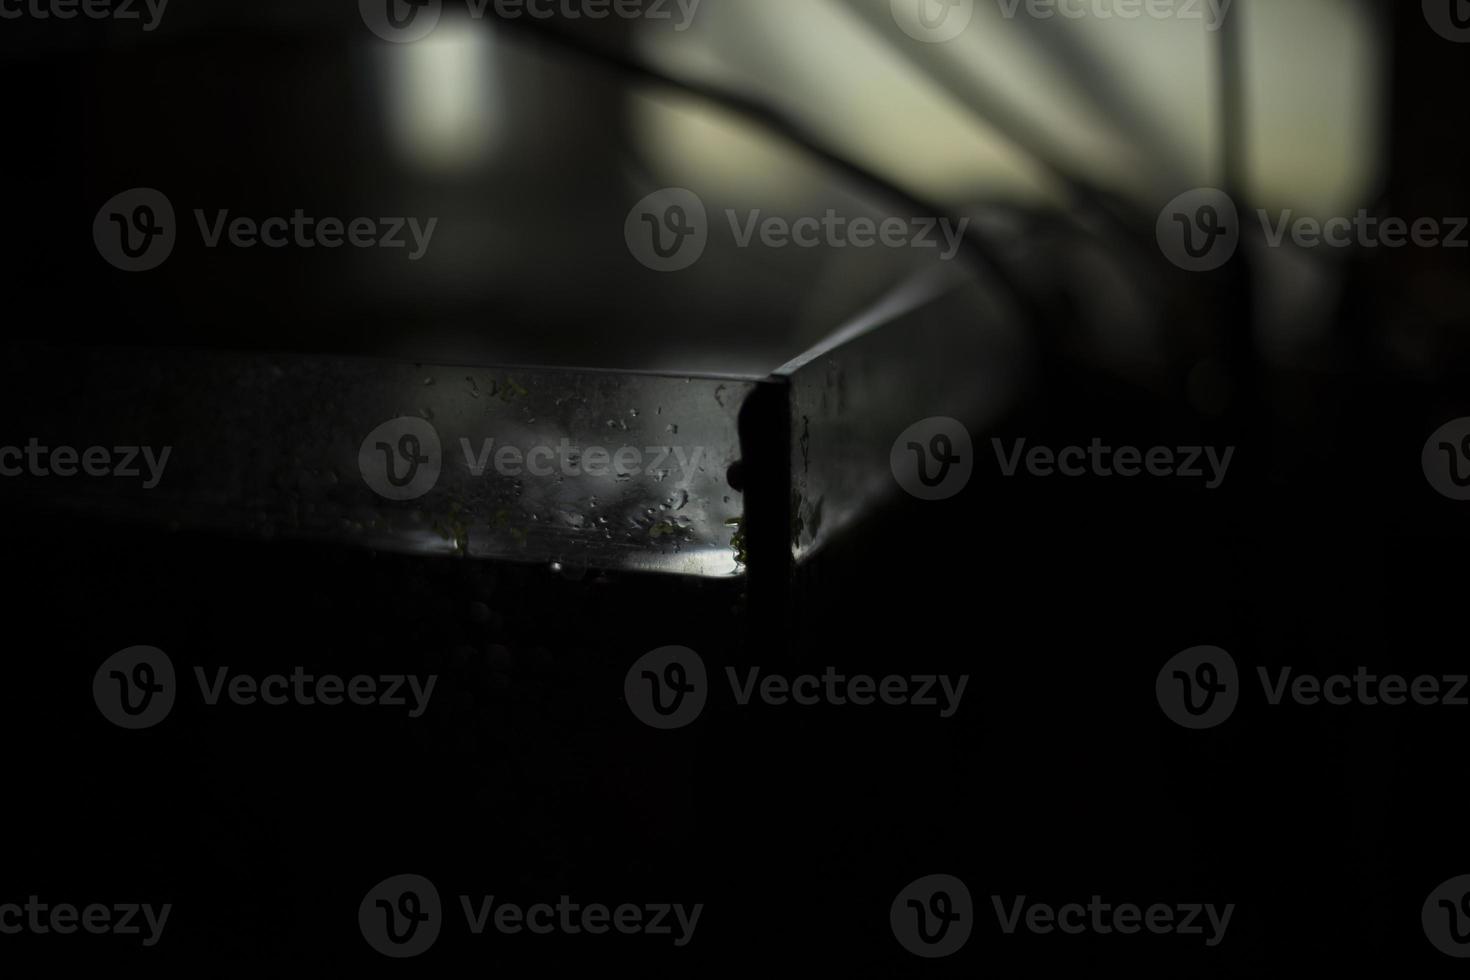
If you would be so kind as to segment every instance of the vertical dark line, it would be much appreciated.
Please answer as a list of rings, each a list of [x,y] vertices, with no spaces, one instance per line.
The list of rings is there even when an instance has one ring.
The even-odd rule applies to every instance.
[[[1234,441],[1254,444],[1264,451],[1266,401],[1256,336],[1256,302],[1250,250],[1254,242],[1249,232],[1251,211],[1248,110],[1244,21],[1247,0],[1236,0],[1217,31],[1217,71],[1221,184],[1236,206],[1240,234],[1237,252],[1222,270],[1219,286],[1224,292],[1219,305],[1225,348],[1234,385]]]
[[[1248,185],[1248,156],[1244,53],[1242,22],[1245,0],[1236,0],[1218,30],[1218,87],[1220,122],[1219,132],[1223,189],[1239,203],[1243,203],[1243,195]]]
[[[738,419],[744,504],[743,526],[747,564],[747,605],[751,626],[748,635],[762,646],[764,654],[782,654],[791,634],[790,603],[794,560],[791,543],[792,455],[791,386],[784,378],[759,383],[745,401]]]

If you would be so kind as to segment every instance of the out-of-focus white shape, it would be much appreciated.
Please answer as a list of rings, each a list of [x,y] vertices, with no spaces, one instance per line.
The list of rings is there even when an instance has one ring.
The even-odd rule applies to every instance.
[[[1059,160],[1093,182],[1156,204],[1182,187],[1216,185],[1223,179],[1221,133],[1221,29],[1240,29],[1252,197],[1298,202],[1305,211],[1328,214],[1358,206],[1369,192],[1376,172],[1381,134],[1382,38],[1365,6],[1353,0],[1205,0],[1161,6],[1164,16],[1121,15],[1129,6],[1117,0],[1036,6],[1059,13],[1042,18],[1028,14],[1026,0],[977,4],[975,22],[953,45],[935,45],[934,65],[953,63],[971,75],[976,90],[1040,132]]]
[[[1244,7],[1249,175],[1253,203],[1272,209],[1291,208],[1298,214],[1326,217],[1351,214],[1370,203],[1383,169],[1385,64],[1384,31],[1366,5],[1342,0],[1293,0],[1289,3],[1256,1]]]
[[[650,164],[662,183],[675,185],[690,184],[715,194],[717,200],[758,203],[772,209],[797,206],[822,190],[823,180],[831,177],[759,128],[749,126],[733,114],[693,97],[660,91],[631,103],[633,129],[648,154]]]
[[[392,141],[403,157],[423,169],[441,173],[471,170],[487,161],[493,150],[501,116],[500,95],[494,71],[494,39],[488,29],[465,18],[444,19],[429,36],[417,42],[384,46],[383,55],[387,60],[385,77],[388,120]]]
[[[1008,42],[1001,27],[996,27],[990,48],[1027,36],[1050,67],[1035,71],[1016,65],[1002,78],[991,72],[982,81],[1012,95],[1019,110],[1033,114],[1074,172],[1106,190],[1128,193],[1156,207],[1185,188],[1219,182],[1219,36],[1209,20],[1210,2],[1179,4],[1177,9],[1199,11],[1199,17],[1143,17],[1099,16],[1090,5],[1069,7],[1087,14],[1039,20],[1020,14],[1009,20]],[[991,49],[985,57],[999,56]]]
[[[1242,18],[1252,188],[1263,200],[1297,201],[1306,212],[1329,213],[1356,207],[1369,193],[1377,171],[1381,133],[1382,41],[1363,5],[1349,0],[1204,0],[1159,8],[1114,0],[1032,5],[1025,0],[977,0],[971,22],[956,38],[936,45],[915,40],[894,21],[888,0],[703,0],[691,29],[680,33],[651,27],[641,34],[642,56],[672,73],[723,84],[777,106],[825,142],[920,194],[960,205],[981,194],[1027,203],[1056,198],[1059,190],[1022,147],[1037,149],[1086,181],[1154,208],[1185,188],[1220,183],[1220,28],[1231,18]],[[729,128],[651,112],[640,119],[656,159],[746,188],[778,190],[788,175]],[[1173,11],[1164,16],[1129,15],[1138,9]]]
[[[1207,71],[1205,30],[1201,24],[1176,20],[1121,20],[1093,15],[1089,5],[1068,5],[1074,16],[1036,16],[1024,0],[985,0],[976,4],[970,26],[952,41],[926,45],[888,27],[879,5],[869,0],[855,0],[851,8],[908,57],[922,65],[935,83],[1021,146],[1090,184],[1127,195],[1148,196],[1177,169],[1177,151],[1160,137],[1155,110],[1121,81],[1136,64],[1161,59],[1169,65],[1167,90],[1171,98],[1189,103],[1196,115],[1208,105],[1203,98]],[[1127,39],[1126,58],[1107,59],[1098,52],[1107,37]]]
[[[641,56],[667,72],[724,85],[778,107],[824,142],[917,193],[947,202],[962,202],[984,192],[1026,202],[1054,198],[1058,189],[1020,152],[942,91],[889,46],[890,38],[876,33],[838,3],[783,0],[703,0],[691,29],[680,33],[651,27],[640,36]],[[795,192],[791,155],[781,144],[750,137],[746,128],[698,103],[688,103],[676,115],[657,105],[640,111],[637,120],[653,158],[673,174],[695,172],[732,190],[791,200]]]

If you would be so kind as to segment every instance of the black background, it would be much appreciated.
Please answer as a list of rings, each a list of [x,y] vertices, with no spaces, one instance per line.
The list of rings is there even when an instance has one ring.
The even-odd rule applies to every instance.
[[[656,974],[791,969],[889,975],[1118,964],[1208,976],[1363,964],[1429,973],[1456,968],[1424,940],[1418,910],[1435,885],[1470,870],[1463,830],[1465,708],[1265,706],[1254,669],[1292,664],[1299,672],[1465,673],[1465,507],[1434,494],[1420,468],[1422,440],[1447,420],[1467,415],[1465,259],[1455,252],[1363,253],[1330,335],[1300,364],[1238,364],[1227,412],[1205,415],[1190,401],[1187,363],[1163,390],[1141,390],[1106,373],[1057,324],[1037,384],[995,431],[975,434],[982,465],[966,493],[945,503],[896,502],[826,551],[795,582],[790,622],[753,618],[740,584],[596,572],[574,581],[537,566],[395,556],[319,544],[135,527],[15,502],[5,510],[7,667],[0,697],[5,783],[0,901],[174,903],[164,942],[148,951],[118,937],[0,936],[0,961],[24,969],[79,959],[119,969],[299,965],[317,969],[463,971],[645,968]],[[98,266],[85,233],[104,188],[131,186],[115,169],[129,134],[100,73],[76,74],[84,54],[7,46],[9,227],[4,258],[9,335],[52,343],[178,344],[211,281],[179,277],[145,298]],[[206,709],[186,697],[158,729],[123,733],[99,716],[88,693],[98,663],[133,643],[162,647],[180,668],[438,674],[434,706],[421,720],[348,708]],[[665,734],[640,725],[621,700],[624,672],[640,654],[668,643],[696,648],[711,668],[971,675],[962,711],[948,721],[925,709],[736,707],[721,688],[693,727]],[[705,903],[695,941],[685,950],[653,937],[467,936],[454,915],[433,951],[407,964],[381,960],[357,932],[357,902],[380,879],[408,872],[430,877],[450,905],[458,894],[536,901]],[[1417,3],[1394,10],[1390,172],[1377,209],[1402,216],[1467,214],[1463,50],[1426,31]],[[1229,482],[1213,493],[1192,484],[1000,479],[986,463],[990,437],[1050,444],[1239,445]],[[1085,903],[1094,893],[1113,903],[1236,903],[1226,942],[1210,950],[1199,937],[1001,935],[989,896]],[[331,323],[304,338],[289,328],[311,318],[314,287],[263,272],[254,307],[220,304],[218,346],[373,354],[399,349],[407,315],[395,310],[362,334]],[[1219,729],[1190,733],[1168,722],[1154,699],[1154,676],[1171,655],[1201,643],[1229,649],[1248,680],[1237,714]],[[902,951],[888,928],[888,903],[910,880],[937,872],[963,878],[977,902],[976,933],[955,958],[926,963]],[[1220,317],[1238,283],[1225,275],[1179,280],[1176,309]],[[239,111],[267,81],[235,78]],[[211,149],[195,145],[190,163],[205,186]],[[616,317],[615,291],[585,299]],[[108,140],[104,169],[88,146]]]

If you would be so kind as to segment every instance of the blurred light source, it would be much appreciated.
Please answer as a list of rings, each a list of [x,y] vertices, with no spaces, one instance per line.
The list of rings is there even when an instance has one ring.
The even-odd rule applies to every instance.
[[[394,145],[411,164],[440,173],[471,170],[485,163],[492,153],[501,117],[500,92],[494,72],[494,39],[485,28],[466,19],[445,19],[428,37],[413,43],[390,45],[383,50],[387,61],[385,76],[389,128]]]
[[[1309,211],[1336,213],[1362,205],[1377,173],[1382,134],[1383,40],[1363,4],[1349,0],[1305,0],[1164,5],[1165,16],[1099,16],[1086,4],[1070,4],[1073,16],[1032,16],[1025,2],[978,1],[970,27],[947,43],[927,44],[906,35],[894,20],[888,0],[703,0],[694,28],[682,33],[648,29],[642,38],[644,57],[667,71],[737,89],[778,107],[826,143],[925,196],[963,207],[980,195],[1022,203],[1063,202],[1058,187],[1028,150],[1036,150],[1089,183],[1135,200],[1149,213],[1187,187],[1220,182],[1220,17],[1242,18],[1252,189],[1262,200],[1293,200]],[[775,183],[781,176],[729,140],[658,113],[640,119],[656,152],[678,168],[727,175],[736,187]]]
[[[1294,0],[1290,3],[1252,3],[1244,9],[1249,177],[1255,204],[1320,217],[1354,214],[1359,208],[1372,206],[1386,162],[1386,28],[1365,4],[1340,0]]]
[[[965,201],[986,190],[1017,200],[1052,200],[1058,189],[1017,149],[936,86],[891,46],[892,38],[873,31],[838,3],[764,0],[703,0],[693,28],[680,33],[649,28],[641,38],[643,58],[678,76],[718,83],[778,107],[824,142],[918,193],[945,201]],[[718,114],[693,104],[675,117],[664,106],[641,107],[638,122],[654,156],[674,172],[711,174],[734,192],[777,194],[788,175],[747,139],[743,147],[734,132],[718,133]]]

